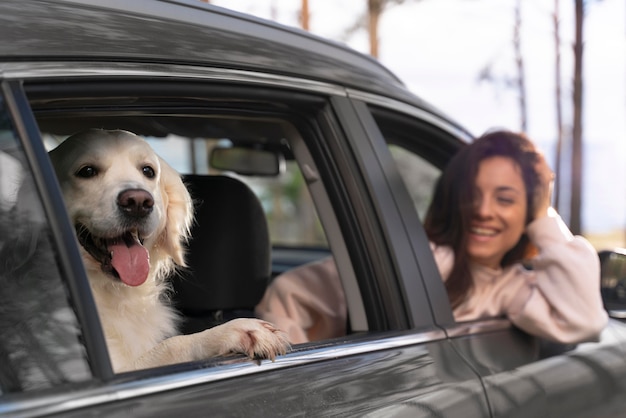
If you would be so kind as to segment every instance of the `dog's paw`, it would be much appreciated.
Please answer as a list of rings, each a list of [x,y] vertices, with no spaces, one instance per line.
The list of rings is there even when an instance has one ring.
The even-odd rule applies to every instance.
[[[220,328],[220,332],[222,346],[221,348],[222,354],[232,353],[232,352],[245,354],[249,357],[256,360],[269,359],[274,361],[276,356],[286,354],[290,347],[286,333],[280,330],[270,323],[259,319],[238,318],[221,325],[213,329]]]

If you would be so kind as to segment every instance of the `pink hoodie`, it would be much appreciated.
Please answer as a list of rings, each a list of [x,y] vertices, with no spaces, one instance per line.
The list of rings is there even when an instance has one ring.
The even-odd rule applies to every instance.
[[[517,326],[528,333],[562,343],[573,343],[597,340],[608,319],[600,295],[600,268],[597,253],[584,237],[574,237],[557,214],[534,220],[527,228],[529,239],[539,248],[539,255],[531,260],[532,270],[528,270],[518,263],[503,269],[493,269],[476,264],[470,267],[475,286],[465,301],[454,310],[455,319],[459,322],[505,315]],[[257,315],[287,332],[293,344],[342,336],[346,333],[347,311],[345,297],[333,259],[329,258],[296,268],[277,277],[268,288],[263,299],[256,308]],[[452,248],[430,244],[443,280],[448,279],[454,260]]]

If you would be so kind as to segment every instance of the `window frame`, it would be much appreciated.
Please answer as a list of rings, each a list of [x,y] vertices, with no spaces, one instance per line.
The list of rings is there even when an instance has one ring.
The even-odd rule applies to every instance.
[[[348,133],[347,138],[360,165],[358,169],[361,173],[366,188],[371,197],[369,205],[372,209],[372,221],[379,222],[379,240],[367,240],[370,246],[381,244],[369,251],[379,254],[380,260],[386,259],[385,267],[387,274],[378,280],[384,287],[382,296],[387,298],[386,302],[397,307],[400,300],[405,304],[397,313],[405,316],[406,327],[413,329],[422,329],[434,326],[432,311],[423,283],[423,279],[414,255],[411,251],[413,230],[422,228],[414,211],[413,217],[417,225],[411,230],[402,217],[401,207],[409,198],[405,187],[404,194],[398,195],[394,190],[404,185],[392,157],[380,132],[364,102],[352,99],[335,98],[333,102]]]
[[[376,148],[376,153],[385,179],[393,198],[388,200],[394,202],[399,217],[396,229],[405,231],[406,241],[398,243],[398,248],[406,251],[406,255],[397,261],[412,259],[416,264],[407,263],[404,272],[399,278],[403,296],[413,317],[414,324],[419,327],[424,315],[424,306],[427,306],[435,324],[445,329],[456,325],[445,287],[432,253],[429,242],[410,195],[388,148],[387,142],[373,113],[378,113],[396,123],[404,125],[411,134],[417,130],[429,138],[437,139],[439,143],[428,144],[410,141],[403,144],[408,150],[411,144],[419,146],[434,157],[433,165],[443,169],[448,158],[470,138],[458,132],[455,126],[432,114],[390,100],[382,101],[368,95],[354,95],[352,102],[356,112],[367,133],[371,146]],[[422,294],[428,302],[415,297],[407,295]],[[399,232],[393,235],[398,237]]]

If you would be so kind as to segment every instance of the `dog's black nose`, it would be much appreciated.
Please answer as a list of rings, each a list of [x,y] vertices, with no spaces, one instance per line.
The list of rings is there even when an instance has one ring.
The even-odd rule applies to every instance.
[[[146,216],[152,212],[154,204],[154,199],[150,193],[141,189],[127,189],[120,193],[117,198],[117,204],[121,211],[128,216],[137,217],[137,218]]]

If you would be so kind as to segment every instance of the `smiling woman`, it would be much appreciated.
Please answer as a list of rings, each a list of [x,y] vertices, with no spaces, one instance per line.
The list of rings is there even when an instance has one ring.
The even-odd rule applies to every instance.
[[[531,334],[566,343],[596,339],[607,321],[599,291],[599,267],[597,254],[584,238],[573,236],[550,205],[550,193],[553,176],[543,157],[524,135],[503,131],[494,131],[484,135],[455,155],[438,181],[432,203],[426,216],[424,225],[434,251],[457,321],[506,315],[518,326]]]

